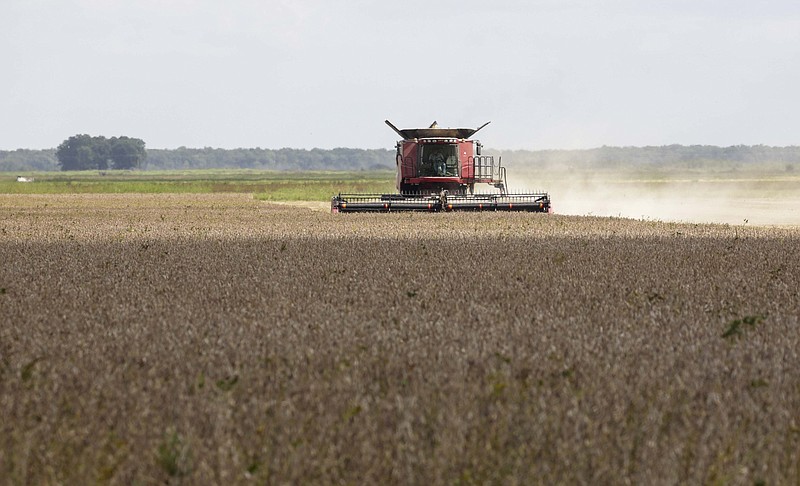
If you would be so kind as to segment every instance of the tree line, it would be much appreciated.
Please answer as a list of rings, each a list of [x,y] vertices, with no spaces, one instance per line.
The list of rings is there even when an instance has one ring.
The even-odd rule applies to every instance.
[[[343,148],[310,150],[286,148],[277,149],[249,148],[228,149],[208,148],[146,149],[143,140],[127,137],[91,137],[87,135],[77,135],[64,141],[57,149],[0,151],[0,171],[24,171],[132,169],[150,170],[230,169],[239,168],[273,170],[358,170],[395,169],[395,151],[387,149],[361,149]],[[641,147],[602,147],[584,150],[485,150],[485,153],[503,157],[503,163],[511,168],[539,168],[546,170],[595,169],[676,168],[689,169],[767,167],[773,169],[800,170],[800,146],[774,147],[761,145],[724,147],[700,145],[669,145]]]
[[[182,147],[175,149],[148,149],[147,169],[184,169],[235,168],[281,170],[377,170],[394,168],[394,151],[379,149],[359,149],[345,148],[323,149],[316,148],[311,150],[286,148],[276,149],[252,148],[226,149],[210,148],[190,148]]]
[[[686,146],[677,145],[634,147],[617,147],[605,146],[597,148],[580,150],[500,151],[486,151],[498,155],[502,155],[504,164],[510,166],[524,166],[566,170],[579,169],[650,169],[658,167],[676,169],[733,169],[760,168],[783,169],[789,171],[800,169],[800,146],[775,147],[762,145],[740,145],[725,147],[706,145],[696,145]]]

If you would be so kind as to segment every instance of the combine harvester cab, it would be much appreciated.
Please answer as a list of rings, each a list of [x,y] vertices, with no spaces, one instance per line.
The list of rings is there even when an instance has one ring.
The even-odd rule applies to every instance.
[[[436,121],[429,128],[398,129],[388,119],[385,123],[403,138],[396,143],[397,183],[398,194],[339,194],[333,197],[331,203],[331,212],[456,211],[509,211],[552,212],[548,193],[507,193],[506,171],[498,157],[497,163],[492,155],[481,155],[482,143],[469,139],[489,122],[475,129],[467,128],[438,128]],[[485,184],[494,188],[491,192],[475,193],[475,184]]]

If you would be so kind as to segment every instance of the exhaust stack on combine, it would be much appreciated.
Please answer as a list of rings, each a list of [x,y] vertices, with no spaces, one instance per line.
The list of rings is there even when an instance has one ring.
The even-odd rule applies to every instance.
[[[386,123],[403,139],[396,143],[397,184],[398,194],[340,194],[332,198],[331,205],[332,212],[454,211],[459,210],[482,211],[512,211],[551,212],[550,199],[548,193],[507,193],[506,172],[499,158],[496,163],[492,155],[481,155],[482,143],[469,138],[486,126],[488,122],[477,128],[438,128],[436,121],[429,128],[399,129],[386,119]],[[475,184],[486,184],[495,188],[495,192],[475,193]]]

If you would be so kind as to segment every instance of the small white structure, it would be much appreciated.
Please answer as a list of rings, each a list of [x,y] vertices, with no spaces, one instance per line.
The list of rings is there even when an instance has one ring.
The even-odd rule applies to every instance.
[[[34,177],[17,176],[16,181],[19,182],[32,182],[34,181]]]

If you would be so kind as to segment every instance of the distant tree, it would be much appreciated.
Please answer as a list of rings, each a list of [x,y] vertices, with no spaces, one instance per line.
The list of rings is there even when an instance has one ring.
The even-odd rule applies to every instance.
[[[113,169],[132,169],[139,168],[146,157],[145,141],[139,139],[122,136],[118,138],[112,138],[110,142],[110,156]]]
[[[108,139],[102,136],[93,137],[85,134],[70,137],[59,145],[56,151],[56,156],[62,170],[104,170],[110,167],[116,169],[127,169],[138,168],[146,156],[145,144],[143,140],[124,136]]]
[[[93,137],[92,152],[93,150],[92,167],[101,170],[105,170],[109,168],[111,145],[111,141],[102,136]]]
[[[56,155],[62,170],[88,170],[96,167],[91,166],[93,157],[92,144],[92,137],[84,134],[70,137],[59,145],[56,151]]]
[[[77,148],[77,164],[79,168],[78,170],[83,170],[95,168],[97,167],[95,161],[95,155],[91,145],[82,145]]]

